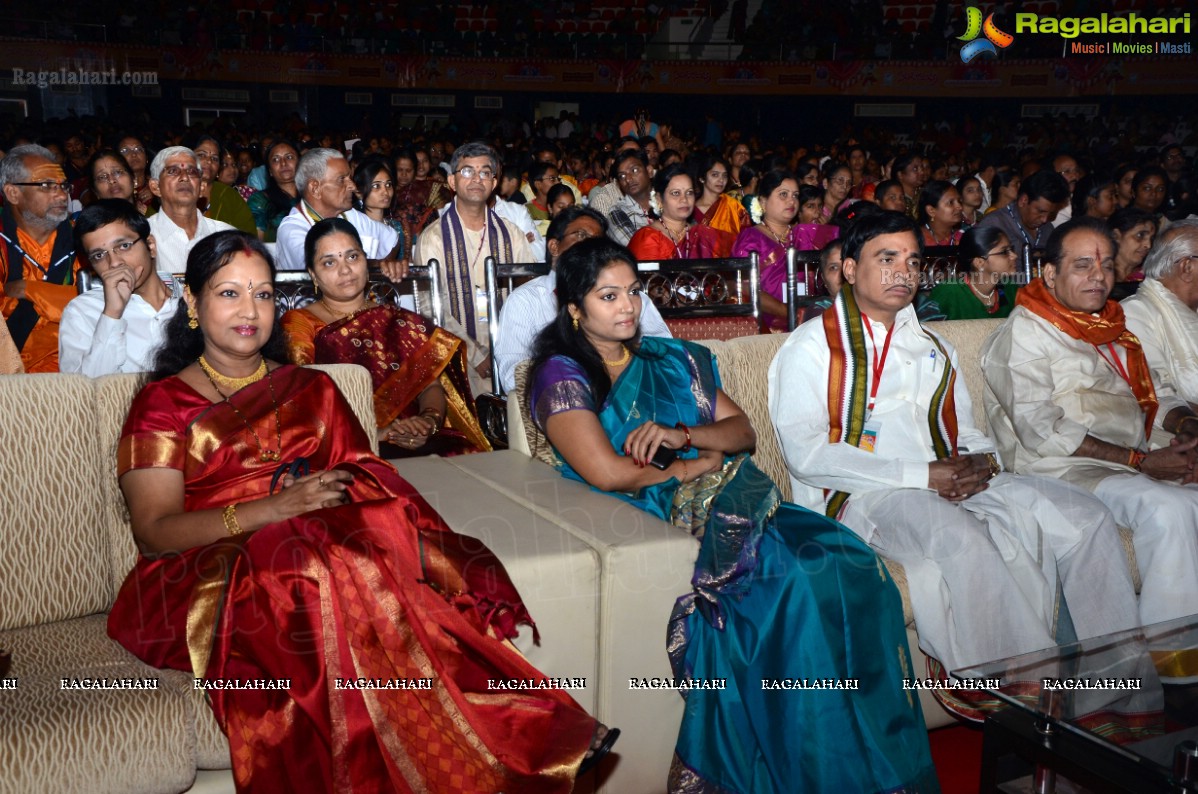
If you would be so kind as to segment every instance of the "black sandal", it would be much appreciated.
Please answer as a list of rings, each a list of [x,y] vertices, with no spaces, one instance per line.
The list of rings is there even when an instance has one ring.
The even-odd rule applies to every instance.
[[[578,775],[583,775],[594,769],[599,763],[610,751],[619,737],[621,732],[619,728],[609,728],[603,740],[599,746],[590,750],[591,755],[583,760],[579,768]]]

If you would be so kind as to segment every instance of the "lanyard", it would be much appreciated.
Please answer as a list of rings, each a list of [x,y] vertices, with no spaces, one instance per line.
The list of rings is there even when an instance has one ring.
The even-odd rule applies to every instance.
[[[869,334],[871,341],[873,361],[872,378],[869,400],[866,413],[868,418],[873,412],[883,370],[885,366],[895,326],[893,323],[887,332],[880,359],[879,358],[871,323],[868,317],[862,314],[866,330]]]
[[[50,277],[50,272],[65,260],[73,256],[75,251],[73,251],[65,255],[55,262],[51,263],[48,267],[44,267],[39,263],[28,253],[23,248],[19,243],[9,238],[0,231],[0,239],[16,248],[28,262],[38,269],[43,275],[43,280],[48,281]]]
[[[1112,343],[1108,343],[1107,346],[1112,356],[1109,360],[1100,347],[1096,346],[1096,349],[1099,355],[1112,366],[1130,387],[1132,386],[1129,374],[1122,364]],[[1135,390],[1132,388],[1133,394]]]
[[[1005,209],[1015,224],[1023,239],[1026,247],[1032,247],[1032,242],[1027,231],[1024,227],[1019,217],[1016,215],[1013,204],[1008,204]],[[1037,240],[1038,238],[1038,229],[1037,231]]]

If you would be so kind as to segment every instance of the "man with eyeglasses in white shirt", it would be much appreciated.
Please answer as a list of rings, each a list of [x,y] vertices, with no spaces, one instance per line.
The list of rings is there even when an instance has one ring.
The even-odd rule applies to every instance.
[[[449,309],[442,318],[442,326],[466,341],[472,386],[479,393],[488,390],[491,364],[488,335],[484,260],[491,255],[501,264],[532,262],[532,256],[527,239],[521,230],[489,209],[488,202],[498,183],[499,161],[496,152],[484,142],[471,142],[456,149],[451,160],[448,182],[455,195],[453,204],[420,234],[415,245],[413,261],[424,266],[435,258],[441,269],[442,305]]]
[[[357,229],[370,266],[379,268],[388,278],[398,281],[406,276],[407,269],[398,232],[351,206],[355,187],[349,164],[343,154],[331,148],[316,148],[308,151],[301,157],[295,173],[295,185],[301,199],[279,225],[277,233],[276,263],[279,270],[301,270],[305,269],[304,242],[311,227],[322,219],[339,216],[350,222]]]
[[[503,389],[510,392],[515,387],[515,369],[520,362],[530,358],[535,337],[556,317],[558,306],[556,294],[556,264],[559,257],[573,245],[585,239],[605,236],[608,224],[601,214],[592,209],[572,206],[561,211],[549,225],[546,241],[551,272],[531,280],[512,291],[503,304],[500,315],[500,327],[494,357]],[[654,302],[646,299],[641,301],[640,329],[642,336],[672,337]]]
[[[151,231],[157,243],[157,268],[166,273],[179,274],[185,272],[188,253],[202,239],[216,232],[235,229],[232,225],[205,217],[198,209],[201,173],[195,153],[186,147],[173,146],[162,149],[154,158],[150,167],[150,189],[161,201],[161,210],[149,218]]]
[[[90,377],[126,372],[142,372],[152,370],[154,359],[165,338],[166,325],[175,313],[181,293],[180,282],[174,280],[168,288],[155,270],[156,244],[149,223],[127,199],[111,198],[98,200],[81,213],[74,227],[76,249],[100,279],[101,285],[73,298],[63,311],[59,337],[60,371],[80,373]]]
[[[69,186],[64,173],[49,150],[39,145],[29,144],[14,147],[0,163],[0,186],[5,202],[0,218],[0,281],[3,285],[0,308],[27,372],[53,372],[58,370],[58,329],[62,310],[75,295],[74,276],[77,266],[69,219]]]

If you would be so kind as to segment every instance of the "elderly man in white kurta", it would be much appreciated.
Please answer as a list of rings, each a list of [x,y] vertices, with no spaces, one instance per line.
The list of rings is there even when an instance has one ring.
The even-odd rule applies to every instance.
[[[1174,222],[1158,236],[1144,263],[1145,278],[1136,293],[1122,301],[1127,327],[1140,340],[1155,382],[1171,382],[1179,395],[1193,405],[1198,402],[1198,220],[1188,219]]]
[[[1055,645],[1055,597],[1059,582],[1079,637],[1089,637],[1137,625],[1132,582],[1110,513],[1090,495],[1065,483],[1001,473],[992,442],[973,425],[971,403],[950,345],[921,326],[912,307],[922,254],[914,223],[899,213],[889,212],[856,221],[844,238],[842,271],[846,285],[821,322],[806,323],[782,346],[769,371],[769,407],[791,477],[795,502],[838,518],[882,555],[905,566],[921,647],[951,670]]]
[[[1198,427],[1198,417],[1165,380],[1155,384],[1137,338],[1127,331],[1119,304],[1107,299],[1114,282],[1114,244],[1101,222],[1081,217],[1058,228],[1049,242],[1043,276],[1020,291],[1015,310],[982,348],[986,411],[1004,459],[1019,472],[1057,477],[1090,490],[1109,507],[1119,523],[1133,530],[1137,562],[1141,572],[1140,617],[1146,624],[1198,613],[1198,489],[1193,485]],[[1149,436],[1157,436],[1156,449],[1149,451]]]

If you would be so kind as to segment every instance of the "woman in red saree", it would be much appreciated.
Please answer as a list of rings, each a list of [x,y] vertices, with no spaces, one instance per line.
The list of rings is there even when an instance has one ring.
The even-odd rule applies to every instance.
[[[655,176],[653,181],[655,196],[650,199],[660,203],[655,209],[660,217],[637,231],[632,237],[628,246],[639,261],[717,258],[721,234],[710,227],[689,222],[694,210],[695,191],[692,177],[681,164],[675,164],[664,169]]]
[[[452,200],[452,193],[441,184],[427,177],[417,178],[417,159],[415,154],[407,150],[402,150],[394,156],[395,170],[395,181],[394,196],[391,208],[391,216],[402,224],[406,243],[403,257],[410,258],[416,237],[437,215],[437,211]]]
[[[109,619],[109,635],[150,665],[192,671],[207,687],[212,708],[229,741],[235,782],[241,792],[347,791],[398,792],[570,792],[585,756],[597,760],[614,739],[560,689],[489,692],[488,679],[544,679],[506,640],[530,617],[500,563],[480,542],[455,534],[415,491],[375,455],[347,403],[326,374],[270,361],[282,346],[274,322],[273,267],[263,245],[253,236],[225,231],[202,240],[188,257],[186,310],[173,318],[155,374],[131,406],[120,446],[119,471],[141,557],[122,587]],[[251,682],[260,688],[231,688],[233,682]]]
[[[316,222],[305,239],[305,262],[320,297],[306,308],[287,311],[281,320],[290,362],[300,365],[315,363],[350,363],[362,365],[370,372],[375,390],[376,424],[384,458],[434,454],[451,455],[491,450],[480,427],[466,372],[463,341],[420,315],[404,309],[376,304],[367,298],[368,275],[366,255],[355,227],[339,217]]]

